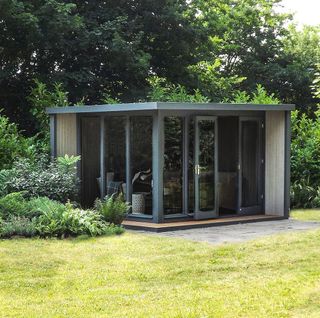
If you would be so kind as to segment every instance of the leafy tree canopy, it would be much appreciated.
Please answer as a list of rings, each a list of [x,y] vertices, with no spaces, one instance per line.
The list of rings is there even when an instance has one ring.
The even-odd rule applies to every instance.
[[[319,61],[319,28],[308,27],[298,32],[294,26],[287,27],[291,17],[276,11],[281,0],[158,0],[117,1],[43,0],[1,0],[0,5],[0,104],[4,111],[28,133],[32,134],[45,126],[38,122],[37,108],[43,109],[48,99],[41,100],[34,96],[29,97],[35,79],[51,88],[59,82],[68,93],[68,103],[93,104],[104,102],[135,101],[146,99],[152,83],[148,79],[154,77],[165,78],[177,88],[184,86],[188,95],[198,89],[199,94],[212,101],[232,99],[238,90],[252,93],[259,83],[283,102],[296,103],[305,110],[317,102],[312,96],[310,87],[314,78],[315,66]]]
[[[20,122],[25,122],[30,104],[25,101],[35,78],[45,83],[61,82],[69,94],[70,101],[74,103],[83,97],[86,103],[99,103],[106,89],[113,95],[121,94],[123,100],[134,100],[145,96],[148,85],[146,79],[151,72],[176,81],[185,76],[187,65],[192,64],[193,56],[192,52],[197,40],[194,29],[184,13],[187,5],[184,1],[163,0],[159,1],[146,0],[142,1],[101,1],[17,0],[1,0],[0,8],[0,101],[7,113]]]

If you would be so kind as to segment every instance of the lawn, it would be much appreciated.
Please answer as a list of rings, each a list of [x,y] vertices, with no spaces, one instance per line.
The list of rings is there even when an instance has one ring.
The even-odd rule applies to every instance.
[[[308,221],[320,221],[320,209],[304,209],[300,210],[293,210],[291,213],[291,217],[294,219]]]
[[[120,236],[66,240],[18,239],[0,241],[0,317],[179,317],[320,317],[320,229],[311,231],[278,235],[240,244],[228,244],[216,246],[176,239],[127,232]]]

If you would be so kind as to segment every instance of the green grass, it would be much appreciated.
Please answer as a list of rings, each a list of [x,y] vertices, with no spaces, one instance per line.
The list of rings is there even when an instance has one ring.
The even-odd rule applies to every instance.
[[[303,209],[299,210],[295,210],[291,211],[290,216],[291,214],[291,218],[299,220],[308,221],[320,221],[320,209]]]
[[[120,236],[67,240],[18,239],[0,241],[0,317],[181,317],[320,317],[320,230],[273,236],[241,244],[228,244],[217,246],[177,239],[131,233],[126,233]]]

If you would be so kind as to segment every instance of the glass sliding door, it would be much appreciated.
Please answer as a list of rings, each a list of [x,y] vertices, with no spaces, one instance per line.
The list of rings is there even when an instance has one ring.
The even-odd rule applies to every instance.
[[[131,182],[132,191],[131,198],[132,207],[131,210],[132,214],[152,215],[152,130],[153,120],[151,116],[134,116],[130,118],[130,142],[131,146],[130,153]]]
[[[164,158],[164,170],[163,175],[164,191],[163,195],[164,215],[178,214],[182,213],[182,202],[183,196],[182,185],[183,163],[183,118],[172,116],[164,118],[164,135],[165,139]]]
[[[239,170],[239,213],[244,214],[257,213],[262,212],[263,208],[262,170],[263,161],[262,152],[262,120],[255,118],[246,118],[240,117],[239,134],[239,157],[240,161],[238,166]]]
[[[216,117],[208,116],[197,116],[195,119],[195,132],[194,173],[195,205],[194,203],[194,215],[195,219],[203,219],[217,217],[217,192],[216,187],[218,174],[217,171],[217,122]]]
[[[110,195],[110,189],[112,194],[113,191],[123,194],[126,198],[126,137],[125,132],[126,118],[118,116],[107,116],[105,119],[105,152],[104,156],[105,164],[105,194]]]

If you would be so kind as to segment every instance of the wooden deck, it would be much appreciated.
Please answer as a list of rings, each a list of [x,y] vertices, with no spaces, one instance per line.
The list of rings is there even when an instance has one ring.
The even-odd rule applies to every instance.
[[[253,215],[251,216],[239,216],[223,218],[203,220],[193,220],[177,221],[161,223],[155,223],[139,221],[126,220],[122,223],[124,227],[128,229],[150,231],[155,232],[159,232],[177,230],[208,227],[227,225],[255,222],[276,220],[283,219],[283,217],[272,216],[268,215]]]

